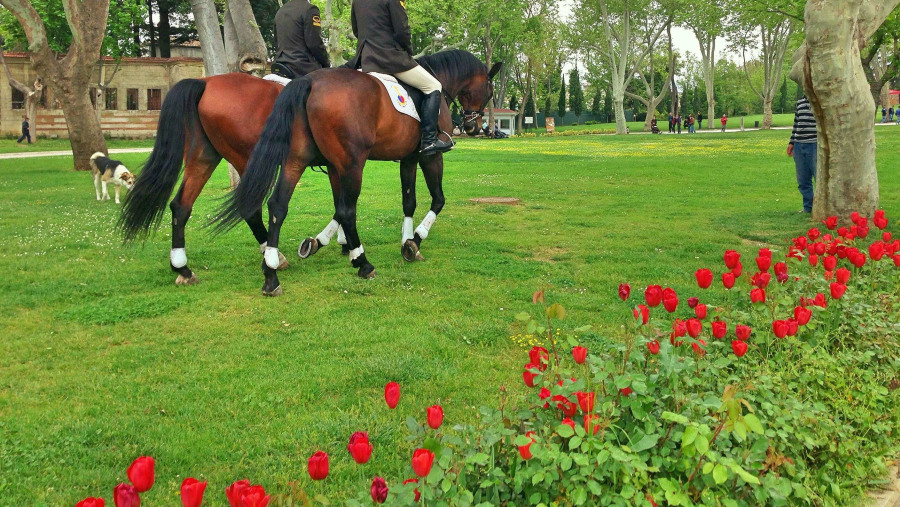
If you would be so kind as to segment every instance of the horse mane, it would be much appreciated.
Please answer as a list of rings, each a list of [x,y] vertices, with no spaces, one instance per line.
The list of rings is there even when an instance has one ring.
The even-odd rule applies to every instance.
[[[487,68],[481,60],[471,53],[467,51],[458,49],[453,49],[439,52],[431,55],[427,55],[422,57],[417,60],[426,69],[430,68],[436,76],[442,76],[453,82],[457,83],[475,74],[482,73],[487,73]]]

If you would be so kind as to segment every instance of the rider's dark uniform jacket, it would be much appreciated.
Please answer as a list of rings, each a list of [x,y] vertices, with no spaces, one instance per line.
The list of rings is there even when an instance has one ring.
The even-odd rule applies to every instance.
[[[357,52],[346,66],[353,68],[361,68],[366,72],[378,72],[394,74],[409,70],[418,65],[412,57],[411,36],[406,9],[405,0],[353,0],[351,12],[351,21],[353,32],[358,39]]]
[[[275,25],[278,48],[278,53],[275,58],[275,63],[282,65],[294,73],[297,78],[316,70],[331,67],[327,51],[321,36],[321,22],[319,8],[310,4],[308,0],[291,0],[280,8],[275,17]]]

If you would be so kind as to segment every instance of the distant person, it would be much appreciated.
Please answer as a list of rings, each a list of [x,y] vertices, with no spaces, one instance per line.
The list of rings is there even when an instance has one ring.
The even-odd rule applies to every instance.
[[[682,119],[680,114],[675,116],[675,122],[677,131],[677,135],[681,133],[681,129]]]
[[[702,113],[698,112],[697,117],[697,119],[698,129],[702,130],[702,125],[703,117]]]
[[[813,180],[816,176],[817,152],[817,132],[815,118],[810,107],[809,101],[805,96],[797,101],[792,133],[787,149],[787,155],[794,158],[798,188],[802,196],[803,206],[801,213],[811,213],[813,205],[814,191]]]
[[[895,111],[893,107],[894,106],[890,106],[888,112],[889,123],[890,121],[891,123],[894,119]]]
[[[723,114],[720,120],[721,126],[721,132],[725,132],[728,119],[726,114]]]
[[[688,132],[691,133],[696,133],[695,128],[695,117],[691,114],[688,119]]]
[[[22,132],[22,136],[18,139],[17,143],[21,143],[25,139],[27,138],[28,143],[31,144],[32,140],[30,133],[30,128],[29,119],[27,116],[23,116],[23,121],[21,127]]]
[[[307,0],[291,0],[280,7],[275,16],[275,31],[277,42],[277,52],[272,67],[272,73],[288,79],[298,78],[316,70],[330,67],[330,62],[327,50],[321,36],[321,22],[319,8],[312,4]]]
[[[459,126],[455,124],[452,130],[452,135],[457,136],[461,135],[461,131]]]
[[[885,123],[886,121],[887,110],[886,109],[883,105],[881,109],[881,114],[882,120],[881,118],[881,123]]]
[[[672,113],[671,112],[668,116],[668,131],[669,133],[673,133],[675,132],[674,123],[674,117]]]

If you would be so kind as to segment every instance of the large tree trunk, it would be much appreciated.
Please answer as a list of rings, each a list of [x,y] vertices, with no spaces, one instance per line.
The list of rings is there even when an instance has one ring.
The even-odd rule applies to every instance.
[[[340,41],[342,32],[349,32],[342,24],[341,20],[335,18],[333,11],[333,7],[335,0],[326,0],[325,8],[322,26],[323,30],[327,31],[328,37],[327,36],[326,46],[332,66],[336,67],[344,64],[343,53],[343,48]],[[353,36],[351,31],[348,36]]]
[[[224,43],[220,32],[218,15],[213,0],[190,0],[191,6],[201,45],[206,75],[210,76],[227,73],[227,64]]]
[[[260,77],[266,72],[267,62],[267,50],[254,16],[249,0],[227,0],[226,16],[231,18],[237,38],[237,60],[229,63],[230,68],[234,71],[252,74]]]
[[[771,129],[773,122],[773,97],[765,97],[763,100],[763,121],[761,125],[761,129]]]
[[[624,101],[622,96],[617,94],[615,90],[616,87],[614,82],[613,100],[616,125],[616,134],[625,134],[627,126],[624,111]]]
[[[94,0],[87,2],[76,0],[62,0],[67,21],[73,36],[65,57],[60,59],[49,47],[43,21],[29,0],[0,0],[0,5],[10,10],[22,26],[29,43],[32,62],[38,75],[43,76],[63,106],[74,156],[74,166],[76,170],[90,170],[89,158],[92,153],[100,151],[105,153],[107,149],[106,142],[89,98],[89,92],[93,66],[100,54],[100,49],[106,28],[109,0]]]
[[[157,0],[157,4],[159,13],[159,20],[157,27],[159,54],[161,58],[171,58],[171,30],[169,18],[169,0]]]
[[[870,217],[878,207],[879,192],[875,158],[874,125],[872,115],[874,101],[861,63],[860,48],[898,4],[900,0],[870,0],[866,2],[851,0],[808,0],[805,10],[806,40],[796,53],[790,77],[804,88],[817,121],[818,137],[818,156],[813,218],[819,220],[834,214],[845,220],[854,210]]]

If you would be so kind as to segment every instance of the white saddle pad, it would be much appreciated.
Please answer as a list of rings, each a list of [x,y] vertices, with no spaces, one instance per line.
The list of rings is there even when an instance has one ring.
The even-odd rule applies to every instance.
[[[385,88],[395,109],[402,114],[409,116],[417,121],[421,121],[417,111],[413,102],[406,90],[397,80],[394,76],[380,73],[371,72],[370,75],[378,79]]]
[[[285,87],[291,80],[287,78],[274,74],[269,74],[265,76],[262,79],[275,82],[280,84]]]

